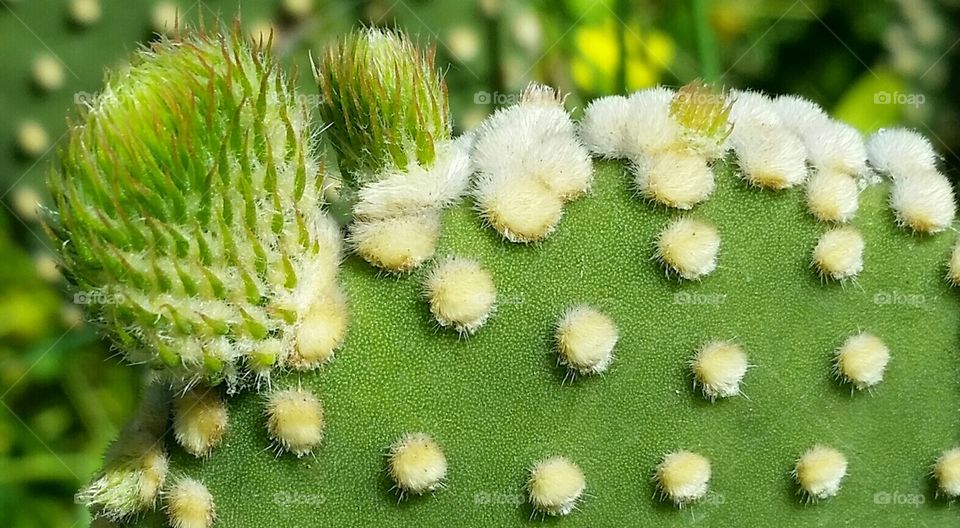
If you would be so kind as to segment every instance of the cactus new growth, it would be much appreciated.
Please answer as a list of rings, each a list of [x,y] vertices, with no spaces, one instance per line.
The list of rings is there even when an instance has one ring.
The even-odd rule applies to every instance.
[[[268,378],[274,368],[312,369],[329,360],[344,334],[346,305],[336,279],[341,245],[339,227],[320,210],[324,164],[311,140],[315,130],[309,111],[266,50],[246,43],[237,28],[229,36],[211,37],[189,32],[175,40],[164,40],[138,53],[129,69],[111,74],[102,93],[84,109],[61,154],[61,169],[49,181],[57,206],[48,223],[51,236],[60,242],[65,269],[75,288],[93,300],[87,306],[129,361],[161,367],[169,382],[182,387],[225,380],[231,388]]]
[[[664,87],[594,100],[576,122],[559,91],[534,83],[474,131],[453,139],[445,85],[432,57],[400,32],[369,29],[351,34],[314,61],[320,103],[310,109],[264,48],[231,33],[209,36],[189,31],[136,53],[133,66],[109,75],[103,92],[80,113],[49,185],[56,204],[47,221],[73,285],[94,300],[89,313],[130,362],[148,364],[158,372],[140,415],[113,447],[100,476],[77,496],[99,516],[137,526],[511,526],[555,519],[576,526],[725,525],[956,524],[956,508],[941,507],[960,495],[957,428],[960,328],[960,249],[955,248],[955,197],[928,141],[911,130],[884,130],[867,139],[803,98],[718,89],[696,82],[676,90]],[[916,508],[884,507],[883,493],[921,497]],[[332,215],[333,206],[350,207],[350,215]],[[338,159],[324,164],[326,145]]]
[[[371,28],[350,34],[339,45],[330,47],[314,65],[321,98],[317,109],[320,121],[326,125],[325,138],[337,153],[340,172],[339,199],[352,203],[353,220],[348,240],[359,256],[381,269],[391,272],[406,272],[417,268],[434,255],[440,234],[442,209],[456,201],[465,190],[471,172],[464,142],[453,142],[446,87],[434,62],[434,51],[422,51],[405,34]]]

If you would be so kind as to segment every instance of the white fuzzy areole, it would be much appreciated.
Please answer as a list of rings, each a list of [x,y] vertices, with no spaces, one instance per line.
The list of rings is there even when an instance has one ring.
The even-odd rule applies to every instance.
[[[297,328],[295,334],[295,346],[288,359],[288,364],[296,370],[312,370],[332,359],[336,351],[342,344],[347,330],[348,312],[346,296],[338,287],[334,287],[319,295]]]
[[[836,371],[841,380],[851,383],[857,390],[864,390],[881,382],[887,365],[890,359],[889,349],[881,339],[869,333],[859,333],[848,338],[837,351],[835,361]]]
[[[807,172],[807,151],[803,141],[781,121],[770,98],[759,92],[743,91],[733,91],[734,102],[731,108],[730,117],[733,128],[727,144],[735,151],[743,177],[752,185],[762,188],[777,190],[785,189],[799,184],[805,179]]]
[[[813,252],[813,263],[821,277],[837,280],[843,280],[855,278],[862,271],[864,263],[863,258],[865,247],[865,242],[859,231],[853,227],[847,226],[830,230],[822,234]]]
[[[658,489],[663,496],[673,502],[676,506],[681,507],[703,498],[707,493],[711,476],[711,465],[709,460],[702,455],[689,451],[681,450],[666,455],[656,469],[655,473]]]
[[[447,459],[438,444],[428,435],[424,433],[407,433],[390,447],[388,471],[396,486],[402,494],[408,494],[419,495],[437,490],[442,484],[447,472]]]
[[[581,305],[568,309],[557,325],[555,336],[561,363],[582,374],[592,374],[601,373],[606,370],[613,359],[613,351],[619,338],[617,326],[609,316],[587,305]]]
[[[631,107],[624,145],[624,152],[627,158],[633,158],[650,155],[670,149],[678,145],[682,138],[682,126],[670,115],[670,105],[676,93],[673,89],[658,86],[636,92],[628,98]]]
[[[934,171],[918,171],[906,175],[894,176],[890,204],[895,213],[899,224],[914,231],[931,234],[944,231],[951,226],[956,215],[956,204],[953,188],[949,180],[941,172]]]
[[[808,180],[806,188],[806,198],[809,211],[821,222],[846,223],[853,219],[858,209],[860,188],[856,178],[847,173],[833,170],[816,170]]]
[[[31,158],[37,158],[44,154],[50,147],[50,139],[46,130],[42,125],[35,121],[25,121],[18,126],[17,133],[17,145],[21,153]]]
[[[866,145],[869,161],[872,167],[878,171],[889,175],[895,179],[902,176],[907,176],[917,172],[931,172],[936,170],[937,154],[927,138],[912,130],[904,128],[892,128],[878,130],[868,138]]]
[[[570,115],[563,109],[562,100],[556,92],[546,87],[534,86],[525,91],[519,104],[498,111],[480,126],[473,142],[472,159],[477,175],[473,192],[477,208],[482,217],[508,240],[520,243],[539,241],[551,234],[562,216],[563,204],[588,192],[593,180],[593,169],[589,151],[582,144]]]
[[[63,86],[65,79],[65,70],[61,62],[54,56],[48,54],[44,54],[35,58],[33,62],[31,71],[34,84],[43,91],[51,92],[59,89]]]
[[[472,165],[469,157],[470,151],[470,138],[465,135],[451,142],[437,146],[438,152],[435,163],[429,169],[413,163],[403,170],[394,170],[378,176],[377,181],[364,185],[357,193],[357,202],[352,211],[355,218],[366,220],[383,219],[401,216],[421,214],[427,210],[443,208],[455,203],[466,191],[472,171]]]
[[[214,500],[207,487],[199,481],[191,478],[182,478],[168,490],[164,493],[165,507],[169,524],[173,528],[210,528],[213,524],[216,517]]]
[[[867,152],[863,137],[860,132],[851,126],[835,120],[828,120],[821,125],[807,131],[805,135],[801,136],[808,152],[808,158],[811,164],[822,171],[834,171],[856,176],[867,171]]]
[[[846,457],[836,449],[821,445],[816,445],[805,452],[797,461],[793,474],[800,487],[801,491],[810,499],[825,499],[835,496],[839,491],[841,483],[847,472],[848,463]]]
[[[189,453],[197,457],[201,457],[209,455],[212,449],[220,444],[228,425],[228,414],[227,407],[216,388],[200,386],[187,391],[174,400],[173,420],[175,437],[179,444]]]
[[[715,189],[714,175],[706,160],[694,152],[686,150],[675,150],[656,153],[636,159],[633,167],[636,187],[644,198],[663,205],[683,210],[687,210],[707,200]]]
[[[689,218],[680,218],[668,226],[660,233],[656,245],[656,257],[667,267],[668,271],[675,273],[683,279],[696,280],[713,272],[717,266],[717,258],[720,247],[720,239],[719,234],[713,226],[704,222]]]
[[[348,240],[358,255],[369,263],[381,269],[396,273],[403,273],[417,268],[434,255],[440,234],[440,218],[437,210],[428,210],[421,213],[389,218],[381,220],[361,221],[354,222],[351,226]]]
[[[781,95],[774,98],[770,103],[770,107],[777,115],[781,123],[800,137],[807,135],[809,131],[814,130],[830,120],[826,112],[816,103],[797,95]]]
[[[559,456],[553,456],[540,461],[532,467],[527,484],[527,488],[530,502],[536,511],[550,515],[561,516],[570,514],[576,507],[578,502],[582,497],[586,488],[586,481],[582,470],[573,462],[565,457]]]
[[[462,334],[473,334],[488,320],[494,309],[496,301],[496,288],[491,274],[477,262],[471,259],[460,257],[451,257],[440,262],[429,274],[424,284],[424,294],[428,301],[431,313],[441,326],[453,328]]]
[[[476,206],[482,218],[508,240],[517,243],[528,243],[543,240],[555,230],[562,216],[563,210],[563,200],[541,181],[534,178],[508,178],[486,179],[482,178],[477,181]]]
[[[586,147],[595,155],[605,158],[625,158],[629,156],[626,141],[630,127],[630,121],[633,115],[631,111],[634,107],[625,96],[607,96],[594,100],[587,106],[580,124],[580,135]]]
[[[749,367],[746,353],[738,344],[728,341],[710,341],[698,350],[691,363],[691,367],[696,385],[700,387],[705,396],[711,399],[734,396],[740,394],[740,384]]]
[[[953,247],[947,267],[947,279],[952,286],[960,286],[960,242],[957,242]]]
[[[951,499],[960,497],[960,447],[956,447],[951,449],[944,451],[935,463],[933,472],[938,484],[938,491]]]
[[[310,453],[319,446],[322,440],[325,425],[323,408],[318,398],[308,390],[300,389],[288,389],[275,392],[269,395],[266,406],[267,426],[271,438],[283,449],[292,453],[299,458]]]
[[[79,26],[87,27],[92,25],[99,21],[102,15],[102,10],[100,0],[71,0],[68,8],[71,21]]]

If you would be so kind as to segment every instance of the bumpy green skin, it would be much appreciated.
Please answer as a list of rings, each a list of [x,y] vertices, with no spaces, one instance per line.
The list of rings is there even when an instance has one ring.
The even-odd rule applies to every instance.
[[[68,278],[79,295],[90,299],[86,306],[92,318],[101,323],[130,361],[165,368],[174,383],[193,383],[201,378],[214,384],[226,378],[233,384],[242,366],[270,367],[291,347],[290,328],[303,316],[297,290],[306,283],[323,283],[318,269],[331,270],[337,259],[317,236],[323,168],[309,141],[313,131],[306,106],[268,52],[251,48],[238,27],[228,37],[210,37],[189,32],[175,40],[162,40],[135,56],[130,70],[122,70],[109,78],[104,89],[72,128],[60,157],[60,168],[50,177],[51,194],[57,204],[46,225],[58,244]],[[322,286],[332,283],[333,270]]]
[[[960,441],[956,425],[960,301],[942,278],[953,236],[918,237],[896,227],[884,183],[864,191],[856,224],[866,239],[865,267],[856,284],[824,284],[810,266],[810,253],[824,227],[807,214],[801,189],[768,193],[747,187],[730,169],[719,169],[717,194],[690,214],[714,222],[723,238],[718,270],[700,283],[671,281],[651,257],[656,234],[677,213],[641,203],[631,192],[631,175],[617,162],[598,162],[594,192],[570,205],[556,233],[538,247],[508,244],[480,221],[468,201],[447,211],[439,256],[452,254],[475,257],[493,272],[500,295],[499,310],[477,334],[464,341],[453,332],[438,331],[420,294],[421,274],[387,281],[368,265],[351,256],[341,271],[351,306],[351,324],[344,351],[320,373],[275,380],[278,387],[301,384],[318,392],[328,412],[327,435],[313,461],[271,453],[262,415],[263,397],[250,392],[231,400],[231,431],[209,460],[195,460],[170,442],[174,469],[206,482],[216,500],[220,526],[537,526],[523,493],[527,469],[542,456],[562,453],[579,463],[586,474],[588,495],[575,512],[556,522],[571,526],[744,525],[838,526],[956,525],[957,511],[935,497],[928,469],[941,450]],[[552,326],[567,306],[591,302],[611,315],[621,329],[616,361],[605,375],[561,385],[564,375],[551,351]],[[399,503],[385,471],[384,450],[408,430],[434,434],[451,464],[446,488],[434,495]],[[697,345],[714,338],[734,338],[746,348],[752,364],[740,396],[711,404],[693,390],[687,365]],[[653,498],[652,470],[663,454],[683,447],[701,452],[714,462],[708,500],[681,510]],[[860,330],[872,331],[888,343],[893,357],[883,382],[871,393],[855,393],[832,378],[832,353],[847,336]],[[798,455],[815,443],[827,443],[846,453],[851,465],[838,497],[805,506],[789,473]],[[922,497],[923,505],[883,504],[883,494]],[[138,525],[163,526],[160,514],[150,514]]]

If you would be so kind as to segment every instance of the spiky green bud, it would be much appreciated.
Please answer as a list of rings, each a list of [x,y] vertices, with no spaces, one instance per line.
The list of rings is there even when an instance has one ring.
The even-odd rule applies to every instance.
[[[207,36],[189,33],[174,40],[164,39],[135,55],[132,67],[109,75],[103,92],[84,110],[60,154],[60,167],[48,184],[56,202],[47,227],[59,244],[64,266],[80,300],[93,318],[105,326],[129,361],[164,368],[174,383],[236,381],[244,362],[251,359],[258,374],[264,374],[265,354],[271,356],[266,369],[298,354],[296,336],[309,312],[334,297],[340,233],[320,209],[323,161],[311,147],[311,127],[308,110],[288,78],[280,73],[268,49],[246,43],[237,27],[228,35]]]
[[[670,103],[670,114],[684,129],[687,139],[692,141],[695,147],[714,155],[718,154],[717,150],[726,140],[732,131],[732,125],[729,120],[732,104],[723,91],[699,81],[694,81],[680,88],[676,93]]]
[[[353,188],[375,180],[380,172],[392,169],[406,169],[412,162],[429,167],[437,157],[437,145],[451,138],[451,127],[446,86],[434,64],[435,48],[423,49],[417,47],[404,33],[372,28],[350,33],[337,45],[330,47],[315,64],[315,74],[322,98],[318,108],[322,123],[329,125],[328,137],[338,154],[345,182]]]

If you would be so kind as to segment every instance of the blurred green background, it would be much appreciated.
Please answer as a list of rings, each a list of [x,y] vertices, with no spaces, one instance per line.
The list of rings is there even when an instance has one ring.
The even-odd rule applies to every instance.
[[[171,26],[176,13],[185,21],[231,19],[238,15],[251,35],[276,34],[275,50],[296,69],[305,94],[314,94],[308,54],[356,25],[398,26],[436,46],[439,63],[445,67],[455,121],[460,131],[472,128],[531,80],[546,82],[571,94],[567,103],[580,109],[595,96],[637,90],[660,83],[677,86],[700,77],[727,86],[803,94],[866,132],[894,124],[908,125],[929,136],[942,153],[946,172],[955,178],[960,167],[960,94],[957,89],[960,71],[960,0],[847,0],[648,0],[382,0],[207,0],[0,0],[0,245],[0,526],[22,528],[87,526],[90,518],[73,500],[73,492],[97,470],[103,450],[132,411],[144,373],[121,364],[68,297],[37,215],[37,204],[45,201],[44,178],[51,169],[73,107],[97,91],[105,68],[121,65],[129,54]]]

